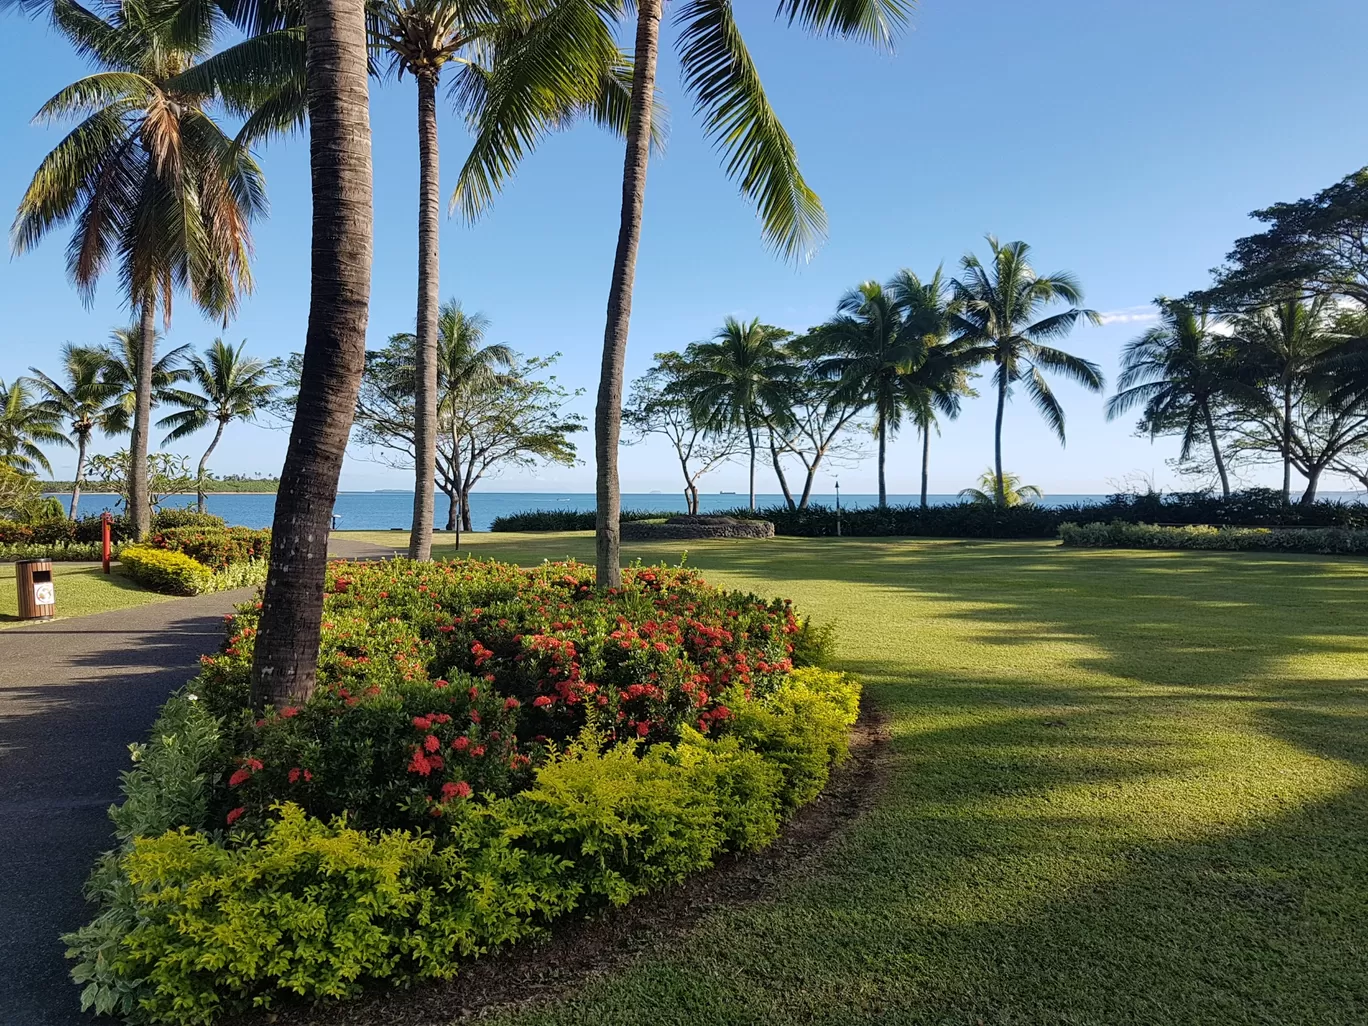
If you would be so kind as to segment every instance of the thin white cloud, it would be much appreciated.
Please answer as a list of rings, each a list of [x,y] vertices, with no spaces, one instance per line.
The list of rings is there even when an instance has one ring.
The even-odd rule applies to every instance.
[[[1101,312],[1100,317],[1102,325],[1117,324],[1148,323],[1156,321],[1159,315],[1157,310],[1149,304],[1113,311]]]

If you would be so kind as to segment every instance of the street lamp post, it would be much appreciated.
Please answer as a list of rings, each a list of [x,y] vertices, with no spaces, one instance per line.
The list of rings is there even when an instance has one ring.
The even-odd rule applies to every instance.
[[[835,480],[836,500],[836,535],[838,538],[842,536],[841,516],[840,493],[839,479]]]

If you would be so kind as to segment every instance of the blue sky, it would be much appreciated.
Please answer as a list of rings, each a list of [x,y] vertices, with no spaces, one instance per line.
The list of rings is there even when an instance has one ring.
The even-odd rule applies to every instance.
[[[924,274],[983,247],[983,233],[1030,241],[1040,270],[1073,270],[1109,324],[1077,330],[1065,347],[1098,361],[1114,380],[1119,349],[1144,326],[1150,298],[1200,287],[1236,236],[1248,233],[1250,209],[1305,196],[1368,162],[1361,116],[1368,103],[1368,68],[1360,57],[1368,16],[1363,0],[1155,0],[1143,4],[1088,0],[926,0],[895,56],[804,35],[770,21],[773,2],[737,0],[742,22],[773,102],[797,144],[805,172],[828,206],[831,238],[811,263],[795,269],[764,250],[754,216],[722,173],[679,88],[677,67],[667,50],[659,78],[673,117],[668,151],[651,166],[629,353],[628,377],[641,373],[654,352],[706,337],[730,314],[801,329],[824,320],[845,288],[907,265]],[[478,226],[443,221],[442,292],[491,317],[494,337],[530,354],[561,353],[560,380],[587,393],[577,408],[591,413],[620,195],[621,143],[583,126],[546,142]],[[273,212],[255,231],[257,290],[224,335],[265,357],[301,349],[307,310],[309,218],[306,140],[275,141],[261,153]],[[1061,448],[1022,397],[1010,408],[1005,439],[1006,467],[1051,493],[1097,492],[1136,472],[1170,485],[1174,441],[1134,438],[1130,420],[1107,424],[1099,397],[1060,383],[1068,418],[1068,446]],[[370,345],[413,324],[415,267],[416,155],[414,86],[408,80],[372,91],[377,222]],[[85,309],[64,277],[64,235],[0,267],[0,309],[8,326],[0,352],[0,376],[8,380],[32,365],[51,366],[61,342],[96,343],[127,318],[112,278]],[[11,209],[61,129],[27,122],[46,97],[87,70],[45,25],[8,17],[0,37],[0,198]],[[977,399],[932,442],[931,490],[944,493],[965,486],[992,460],[992,403]],[[231,427],[213,463],[219,473],[279,470],[286,432],[247,425]],[[624,450],[623,490],[677,489],[667,450],[642,444]],[[487,487],[511,490],[591,490],[591,439],[585,434],[581,466],[505,476]],[[343,469],[343,488],[401,487],[412,477],[365,459],[359,450]],[[890,448],[890,491],[915,490],[919,448],[911,432]],[[201,347],[221,331],[181,302],[170,340]],[[441,123],[445,195],[467,147],[462,125],[447,113]],[[873,461],[839,472],[844,492],[871,492]],[[739,464],[708,479],[706,490],[745,488]],[[203,445],[193,438],[177,448],[197,457]],[[55,452],[59,476],[74,461]],[[1250,481],[1271,482],[1270,470],[1247,475]]]

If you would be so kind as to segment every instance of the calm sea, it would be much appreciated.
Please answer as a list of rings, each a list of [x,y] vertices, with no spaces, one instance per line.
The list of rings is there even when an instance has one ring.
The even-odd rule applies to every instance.
[[[411,524],[412,493],[396,491],[340,493],[335,505],[338,530],[408,530]],[[544,509],[592,510],[595,504],[593,493],[533,493],[488,491],[475,493],[471,499],[472,524],[476,530],[487,530],[495,517],[524,511]],[[207,496],[208,510],[236,526],[269,527],[272,521],[275,495],[266,493],[226,493]],[[683,495],[663,493],[623,494],[622,508],[683,512],[686,508]],[[704,513],[746,505],[746,494],[702,494],[699,502]],[[114,508],[115,497],[107,494],[83,493],[78,513],[94,513]],[[1049,495],[1044,505],[1061,505],[1101,500],[1102,495]],[[875,505],[877,495],[841,494],[843,507]],[[445,496],[437,495],[436,522],[439,527],[446,523],[447,507]],[[194,505],[194,495],[168,497],[162,506]],[[760,506],[782,504],[780,494],[758,495]],[[955,495],[928,495],[930,503],[943,504],[957,502]],[[918,501],[915,495],[889,495],[889,501],[894,504]],[[834,494],[814,495],[811,502],[834,506]]]

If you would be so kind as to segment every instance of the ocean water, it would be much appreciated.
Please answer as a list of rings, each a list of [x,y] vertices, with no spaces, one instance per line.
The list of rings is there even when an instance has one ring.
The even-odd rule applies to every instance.
[[[399,491],[340,492],[334,508],[337,530],[410,530],[413,493]],[[592,493],[475,492],[471,498],[471,518],[475,531],[487,530],[496,516],[538,509],[593,510],[596,500]],[[271,526],[275,497],[272,493],[224,493],[207,495],[207,509],[233,525],[257,528]],[[622,508],[683,512],[687,508],[682,494],[651,492],[622,495]],[[747,505],[747,494],[701,494],[699,507],[705,513]],[[114,509],[114,495],[83,492],[78,513],[97,513],[104,509]],[[1103,495],[1063,494],[1046,497],[1044,506],[1064,505],[1101,500]],[[870,506],[877,502],[877,495],[841,494],[842,507]],[[436,500],[436,523],[439,528],[445,524],[448,508],[447,499],[439,494]],[[162,507],[195,505],[194,495],[167,497]],[[758,494],[757,503],[762,506],[783,504],[782,494]],[[958,501],[954,494],[929,494],[928,502],[939,505]],[[835,494],[813,494],[812,504],[834,505]],[[890,504],[913,503],[919,498],[914,495],[889,495]],[[67,503],[69,496],[59,496]]]

